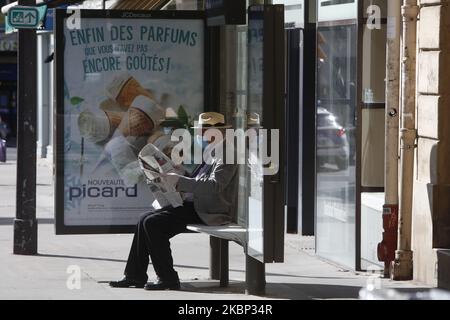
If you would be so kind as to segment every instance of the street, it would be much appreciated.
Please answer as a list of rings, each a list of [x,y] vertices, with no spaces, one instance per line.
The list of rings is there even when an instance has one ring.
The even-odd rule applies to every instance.
[[[219,288],[219,282],[209,280],[209,237],[202,234],[182,234],[171,240],[175,266],[182,282],[182,291],[147,292],[141,289],[114,289],[109,287],[108,282],[120,278],[124,269],[132,235],[104,235],[58,236],[54,235],[52,168],[51,163],[44,159],[38,160],[37,192],[37,217],[39,221],[38,256],[20,256],[12,254],[13,222],[15,211],[15,149],[8,148],[8,163],[0,163],[0,262],[0,272],[3,278],[0,288],[0,299],[153,299],[214,300],[227,299],[238,300],[263,298],[245,295],[245,260],[242,248],[234,243],[230,243],[230,288]],[[266,264],[267,293],[265,299],[357,299],[360,289],[365,286],[372,275],[341,269],[322,260],[314,255],[314,239],[310,237],[301,237],[297,235],[286,235],[285,248],[285,264]],[[394,282],[382,279],[383,287],[393,287],[412,292],[425,288],[411,282]],[[80,271],[80,287],[72,286],[71,278]],[[149,265],[149,279],[153,280],[156,276]]]

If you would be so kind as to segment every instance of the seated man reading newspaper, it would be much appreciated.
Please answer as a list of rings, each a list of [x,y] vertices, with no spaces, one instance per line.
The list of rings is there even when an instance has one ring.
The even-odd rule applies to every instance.
[[[174,166],[170,159],[156,148],[149,144],[140,154],[141,165],[149,181],[149,185],[155,193],[156,198],[163,208],[143,215],[137,224],[124,275],[121,280],[110,282],[111,287],[143,287],[147,290],[176,290],[180,288],[180,283],[178,275],[174,269],[169,240],[176,235],[187,231],[186,226],[190,224],[222,225],[231,222],[231,215],[236,204],[237,190],[237,165],[227,165],[222,157],[215,157],[201,164],[189,175],[184,175],[181,169]],[[224,116],[220,114],[211,112],[200,115],[198,125],[203,131],[210,129],[220,129],[225,137],[225,129],[231,127],[225,125]],[[157,277],[155,282],[147,284],[147,270],[150,257]],[[203,141],[201,136],[197,141]]]
[[[148,184],[154,195],[157,203],[153,205],[156,207],[165,208],[170,206],[176,208],[183,205],[183,199],[181,194],[176,190],[176,186],[172,183],[174,178],[164,178],[164,175],[174,174],[175,179],[179,175],[185,175],[186,173],[183,167],[174,165],[170,158],[160,150],[153,144],[149,144],[139,153],[139,160],[141,167],[147,178]]]

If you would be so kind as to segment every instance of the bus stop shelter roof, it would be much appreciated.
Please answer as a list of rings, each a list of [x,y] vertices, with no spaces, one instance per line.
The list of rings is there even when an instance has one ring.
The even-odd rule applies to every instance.
[[[130,10],[159,10],[171,0],[109,0],[105,2],[105,9]],[[103,0],[91,0],[87,1],[71,0],[37,0],[36,3],[38,5],[46,5],[50,8],[56,8],[62,6],[67,6],[80,9],[103,9]],[[18,5],[17,0],[1,8],[2,13],[6,15],[10,8]]]

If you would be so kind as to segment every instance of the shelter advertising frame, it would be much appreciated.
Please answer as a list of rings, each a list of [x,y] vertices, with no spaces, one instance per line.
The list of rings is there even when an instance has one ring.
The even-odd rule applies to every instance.
[[[81,134],[79,115],[74,115],[78,117],[78,129],[73,124],[72,114],[67,118],[68,103],[72,108],[79,108],[78,113],[87,111],[79,105],[86,104],[89,112],[92,105],[99,106],[99,101],[78,96],[80,91],[88,85],[78,81],[79,89],[72,86],[67,79],[71,77],[75,79],[86,79],[86,72],[83,78],[77,78],[77,68],[92,71],[89,75],[91,80],[97,77],[105,77],[106,71],[95,69],[95,64],[83,64],[76,58],[76,49],[74,45],[70,50],[66,50],[72,40],[72,45],[77,41],[83,42],[85,37],[90,37],[93,45],[83,47],[86,53],[91,49],[94,56],[99,56],[98,49],[101,44],[114,49],[109,54],[110,67],[115,64],[116,69],[108,70],[108,75],[115,78],[109,79],[109,87],[104,83],[102,88],[100,80],[91,85],[93,91],[102,92],[102,99],[111,101],[111,94],[118,99],[118,95],[124,87],[124,74],[129,73],[136,83],[132,88],[136,98],[133,102],[139,104],[136,100],[140,98],[141,104],[145,106],[140,111],[147,110],[147,115],[154,115],[153,111],[148,111],[149,106],[162,105],[163,93],[164,88],[158,87],[159,93],[148,90],[145,81],[163,83],[167,88],[171,88],[175,78],[179,79],[178,83],[172,87],[182,93],[174,97],[177,102],[174,106],[178,108],[180,99],[186,100],[185,111],[193,119],[206,109],[209,90],[206,84],[208,80],[209,59],[206,53],[208,46],[208,40],[205,16],[203,12],[195,11],[156,11],[152,12],[116,10],[66,10],[56,9],[55,14],[55,76],[56,80],[55,101],[55,150],[54,155],[55,169],[54,173],[55,185],[55,224],[56,234],[88,234],[133,233],[138,217],[142,214],[152,210],[152,199],[146,195],[151,195],[151,191],[139,191],[148,188],[143,180],[131,187],[124,185],[122,173],[113,162],[111,153],[104,160],[110,160],[109,166],[117,170],[116,182],[119,187],[113,191],[115,196],[122,192],[112,205],[108,200],[80,205],[77,209],[81,218],[74,217],[74,203],[69,204],[67,200],[70,194],[72,198],[79,195],[82,202],[87,196],[86,184],[81,178],[99,177],[101,172],[96,165],[89,167],[90,163],[83,165],[84,157],[88,157],[88,151],[99,145],[97,141],[90,143],[83,136],[82,143],[71,144],[71,135],[66,129],[72,123],[72,135],[78,139]],[[158,64],[153,63],[153,69],[142,68],[134,73],[120,61],[121,57],[131,57],[127,53],[136,53],[140,45],[140,50],[156,51],[161,56],[166,55],[165,66],[163,59],[158,62],[161,68],[157,70]],[[175,40],[165,37],[167,43],[159,43],[155,40],[160,38],[144,39],[142,33],[145,29],[148,34],[152,26],[156,28],[170,28],[180,30],[184,27],[190,30],[190,38],[179,38]],[[75,13],[79,14],[83,25],[93,29],[75,40],[67,37],[67,20]],[[80,179],[76,180],[68,176],[73,167],[74,162],[68,163],[70,151],[75,149],[82,155],[77,159],[80,163]],[[128,137],[122,129],[122,134],[127,140],[127,144],[141,139],[141,129],[136,129],[135,134],[131,134],[132,128],[129,121],[127,128]],[[105,112],[108,117],[109,127],[111,131],[114,117],[110,116],[102,103],[101,111],[95,110],[104,116]],[[157,103],[142,102],[142,94],[151,98],[158,96]],[[111,142],[120,128],[120,124],[114,133],[109,131],[106,141]],[[191,78],[185,76],[193,69],[197,70]],[[112,177],[109,182],[113,186],[107,190],[109,197],[114,184]],[[116,27],[114,37],[118,42],[113,42],[112,27]],[[121,149],[122,144],[116,144],[111,150]],[[76,191],[68,190],[69,185],[75,184]],[[117,43],[119,49],[122,56],[115,53]],[[120,64],[127,72],[118,72]],[[89,137],[98,135],[98,131],[94,130]],[[172,70],[179,76],[168,76]],[[140,40],[132,43],[137,33]],[[156,119],[150,117],[156,129]],[[131,122],[131,113],[122,117],[128,117]],[[119,216],[121,209],[126,216]],[[139,139],[134,139],[133,135],[139,135]],[[168,54],[173,53],[171,62]],[[175,89],[169,93],[175,96]],[[92,194],[98,195],[97,188]],[[96,30],[94,22],[99,23]],[[100,193],[103,198],[104,187]],[[161,78],[157,75],[157,71],[161,73]],[[193,39],[196,32],[197,41]],[[186,27],[186,21],[191,23]],[[94,218],[91,221],[90,212]],[[98,119],[96,112],[94,119]],[[189,95],[185,94],[191,89]],[[133,196],[130,200],[125,198]],[[139,125],[145,128],[144,124]],[[103,180],[99,179],[98,184]],[[111,93],[115,90],[115,95]]]

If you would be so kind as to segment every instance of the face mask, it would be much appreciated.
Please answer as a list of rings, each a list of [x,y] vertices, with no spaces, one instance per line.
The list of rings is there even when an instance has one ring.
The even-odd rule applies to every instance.
[[[201,147],[203,151],[208,145],[208,141],[204,140],[203,141],[203,136],[199,135],[196,135],[195,138],[195,143],[196,145]]]

